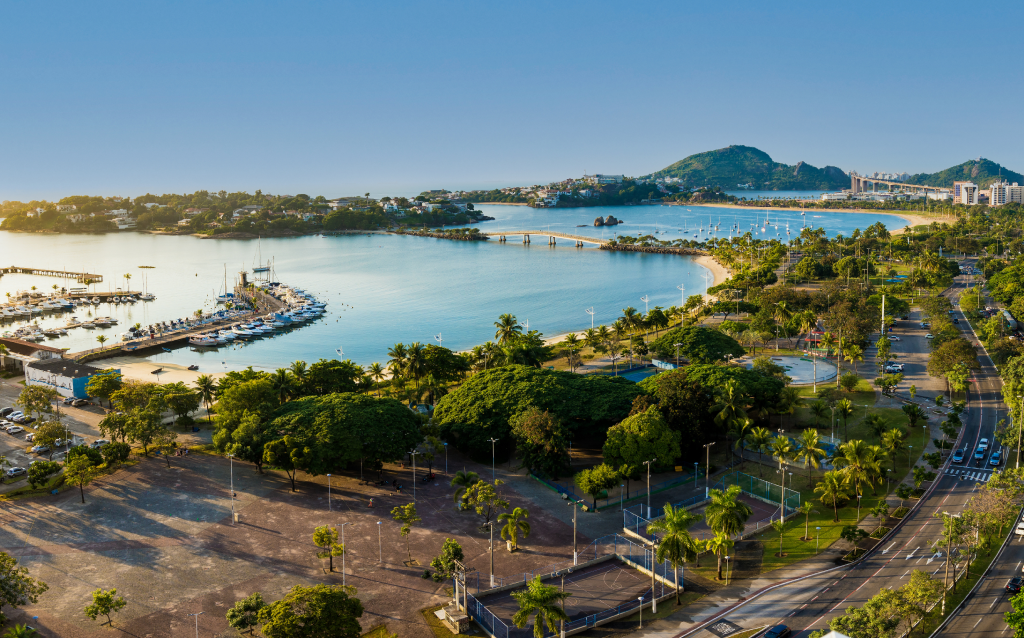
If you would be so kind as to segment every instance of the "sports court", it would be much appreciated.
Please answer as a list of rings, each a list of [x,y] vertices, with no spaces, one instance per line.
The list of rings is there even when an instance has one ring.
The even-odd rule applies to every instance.
[[[769,524],[769,519],[778,517],[780,513],[779,505],[767,503],[742,492],[737,500],[747,504],[753,511],[746,524],[745,532],[765,527]],[[705,540],[709,539],[714,535],[703,518],[689,529],[694,538]],[[703,514],[704,508],[700,507],[694,513]],[[791,512],[791,508],[787,507],[787,515]]]
[[[565,590],[573,595],[565,600],[567,614],[571,621],[587,617],[630,603],[635,607],[638,597],[644,596],[644,604],[650,603],[651,577],[614,558],[608,561],[574,570],[564,578]],[[482,597],[478,599],[492,613],[509,627],[513,627],[511,618],[519,608],[517,601],[511,596],[512,592],[525,588],[525,582],[522,587]],[[561,586],[561,578],[555,577],[543,580],[546,585]],[[659,581],[656,588],[658,596],[662,595],[663,584]]]

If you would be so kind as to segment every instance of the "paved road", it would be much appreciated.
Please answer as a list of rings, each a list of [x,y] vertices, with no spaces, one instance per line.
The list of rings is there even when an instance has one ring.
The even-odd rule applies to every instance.
[[[945,564],[941,552],[935,555],[932,549],[939,541],[943,524],[932,515],[937,511],[959,512],[990,472],[974,468],[964,481],[957,472],[949,473],[947,464],[941,471],[933,490],[895,533],[891,536],[866,560],[856,565],[840,567],[830,572],[778,587],[770,592],[723,615],[725,619],[745,629],[774,624],[788,624],[797,636],[805,636],[812,631],[827,628],[828,621],[852,605],[861,606],[883,587],[898,587],[906,583],[913,569],[926,570],[941,578]],[[987,357],[981,356],[982,369],[977,372],[970,394],[970,404],[961,433],[961,446],[972,450],[982,436],[993,440],[996,421],[1005,416],[999,392],[1001,383],[996,369]],[[921,356],[928,351],[917,313],[902,331],[902,344],[907,355],[906,360],[914,363],[913,374],[920,375],[924,371],[915,369],[927,359]],[[957,286],[962,287],[966,278],[960,277]],[[967,328],[966,322],[961,322],[961,328]],[[691,628],[678,635],[690,633]]]

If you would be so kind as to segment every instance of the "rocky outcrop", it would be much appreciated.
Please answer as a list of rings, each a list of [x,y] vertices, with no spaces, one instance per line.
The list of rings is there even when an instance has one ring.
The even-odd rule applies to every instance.
[[[605,244],[600,246],[600,250],[606,250],[628,252],[638,252],[656,254],[700,255],[705,255],[710,254],[705,250],[683,247],[647,246],[627,244],[615,244],[613,245]]]
[[[604,218],[598,217],[595,220],[593,225],[596,227],[607,226],[613,226],[622,223],[622,221],[617,219],[612,215],[610,215]]]

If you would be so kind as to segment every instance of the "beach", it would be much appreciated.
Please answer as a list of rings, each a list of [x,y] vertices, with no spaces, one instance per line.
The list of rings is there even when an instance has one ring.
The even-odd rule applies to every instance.
[[[205,370],[201,365],[199,370],[191,371],[184,365],[172,364],[164,362],[158,363],[139,357],[123,356],[99,360],[91,364],[95,367],[103,369],[118,369],[124,378],[138,381],[165,384],[181,382],[192,387],[198,377],[205,374],[217,379],[226,375],[225,371],[216,372]],[[153,373],[158,369],[163,371],[158,374]]]
[[[938,217],[930,217],[902,211],[898,212],[868,209],[836,208],[823,209],[819,208],[786,207],[766,206],[762,207],[750,206],[738,206],[730,204],[710,203],[700,203],[695,205],[705,207],[724,208],[736,210],[761,210],[803,212],[811,211],[816,212],[874,214],[899,217],[905,220],[911,227],[923,225],[927,226],[934,222],[942,220]],[[902,234],[905,229],[889,231],[893,234]]]

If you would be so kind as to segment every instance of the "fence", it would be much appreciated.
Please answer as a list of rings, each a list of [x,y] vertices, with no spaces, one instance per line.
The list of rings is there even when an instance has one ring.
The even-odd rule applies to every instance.
[[[674,574],[670,562],[657,563],[653,551],[617,534],[612,534],[596,540],[579,552],[578,562],[583,563],[604,556],[614,555],[633,568],[655,572],[655,586],[643,592],[643,601],[634,599],[565,623],[565,633],[573,633],[591,627],[625,614],[632,613],[643,605],[649,604],[655,596],[659,600],[673,593]],[[495,638],[528,638],[534,634],[531,624],[521,629],[501,620],[472,594],[466,593],[467,614]],[[559,569],[572,566],[573,562],[565,562],[546,572],[539,570],[511,577],[494,578],[503,582],[499,587],[515,584],[519,578],[524,583],[539,574],[542,579],[554,577],[554,573]],[[487,590],[481,591],[478,586],[477,596],[489,594]],[[473,577],[467,574],[467,587],[472,582]],[[682,566],[678,582],[683,583]],[[474,579],[479,583],[481,579],[478,571]],[[550,637],[557,634],[544,634]]]
[[[651,508],[650,517],[646,517],[647,506],[643,504],[637,504],[623,510],[623,527],[645,538],[653,538],[653,536],[646,534],[646,526],[654,519],[659,518],[664,515],[664,507]],[[696,504],[706,499],[705,494],[698,494],[688,499],[672,504],[673,509],[685,508]]]
[[[581,501],[589,506],[594,504],[595,500],[591,497],[582,493],[575,485],[551,480],[531,472],[531,476],[559,494],[565,494],[574,501]],[[647,497],[648,491],[646,487],[632,493],[628,492],[621,494],[624,488],[620,486],[621,498],[611,496],[595,499],[598,511],[604,508],[621,503],[626,503]],[[651,485],[649,494],[653,494],[691,482],[695,482],[704,475],[699,471],[694,475],[681,475]]]
[[[724,475],[715,487],[719,489],[725,489],[732,485],[739,485],[744,493],[773,504],[783,503],[783,487],[749,475],[742,472],[737,471]],[[801,496],[798,492],[785,487],[785,507],[795,509],[800,506]]]

